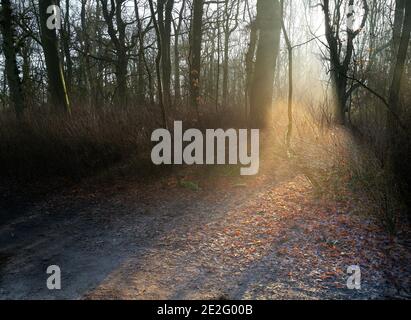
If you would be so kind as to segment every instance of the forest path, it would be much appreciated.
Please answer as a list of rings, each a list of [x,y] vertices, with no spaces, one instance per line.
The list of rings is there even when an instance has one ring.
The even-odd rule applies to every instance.
[[[387,272],[393,266],[386,250],[393,250],[402,257],[401,265],[410,261],[410,253],[404,244],[391,242],[375,225],[374,220],[356,215],[349,201],[334,202],[317,198],[305,177],[296,173],[283,161],[276,159],[273,169],[264,168],[265,173],[255,177],[238,177],[238,168],[225,167],[200,169],[186,168],[155,181],[128,182],[119,181],[104,185],[89,185],[70,189],[27,207],[24,213],[0,226],[0,299],[121,299],[184,299],[193,298],[216,299],[314,299],[337,298],[379,298],[406,294],[407,282],[398,290],[398,280],[387,281]],[[46,270],[48,265],[59,265],[62,275],[62,290],[48,290],[46,286]],[[361,290],[346,289],[347,265],[361,264],[362,279]]]

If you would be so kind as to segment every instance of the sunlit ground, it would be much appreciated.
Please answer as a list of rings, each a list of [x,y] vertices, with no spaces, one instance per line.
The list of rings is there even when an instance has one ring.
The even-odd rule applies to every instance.
[[[234,203],[230,203],[208,210],[202,205],[195,209],[188,209],[187,216],[177,213],[171,229],[140,255],[128,258],[95,289],[86,296],[91,299],[110,298],[119,299],[313,299],[336,298],[374,298],[394,290],[386,282],[383,271],[393,262],[381,245],[387,239],[373,216],[375,207],[366,192],[356,194],[348,187],[357,169],[351,166],[359,165],[360,150],[346,130],[329,126],[319,126],[311,114],[300,105],[294,105],[294,135],[292,141],[292,155],[287,155],[284,139],[286,125],[283,103],[274,113],[274,118],[278,120],[272,129],[263,133],[261,141],[262,158],[259,177],[239,177],[233,174],[233,167],[215,167],[204,174],[194,168],[179,178],[194,182],[199,186],[198,197],[210,202],[217,195],[208,193],[211,189],[232,199]],[[347,266],[361,264],[364,279],[362,292],[349,291],[346,286]],[[395,251],[410,259],[404,246]],[[368,233],[375,233],[374,239],[367,239]],[[179,185],[171,176],[170,185]]]

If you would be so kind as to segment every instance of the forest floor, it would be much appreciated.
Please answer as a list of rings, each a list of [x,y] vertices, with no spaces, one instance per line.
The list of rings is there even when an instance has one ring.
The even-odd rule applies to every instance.
[[[286,160],[276,159],[259,176],[241,178],[235,168],[228,167],[178,168],[159,178],[145,179],[118,179],[104,183],[91,180],[60,190],[42,199],[21,201],[16,203],[1,201],[0,214],[3,220],[0,226],[0,299],[360,299],[411,298],[411,247],[409,234],[404,232],[395,237],[390,236],[380,228],[373,217],[360,214],[356,204],[346,199],[332,200],[318,196],[306,178],[291,168]],[[46,286],[46,270],[49,265],[58,265],[61,269],[61,290],[48,290]],[[348,289],[346,284],[348,276],[347,267],[351,265],[359,265],[361,269],[361,289]],[[8,197],[6,188],[1,197]]]

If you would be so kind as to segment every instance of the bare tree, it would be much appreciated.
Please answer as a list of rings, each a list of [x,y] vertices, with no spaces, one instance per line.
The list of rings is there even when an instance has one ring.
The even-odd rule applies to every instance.
[[[56,5],[56,1],[52,0],[40,0],[39,3],[40,18],[41,40],[46,64],[48,80],[49,93],[51,97],[51,103],[57,108],[70,113],[70,105],[63,72],[63,68],[60,60],[58,46],[58,41],[56,33],[56,30],[47,26],[48,15],[47,10],[51,5]]]
[[[337,109],[336,114],[336,122],[340,124],[345,124],[346,104],[349,97],[349,92],[347,89],[348,74],[350,70],[354,48],[354,40],[365,26],[369,10],[368,5],[366,0],[362,0],[364,12],[360,26],[357,30],[353,30],[352,27],[348,21],[352,19],[354,14],[351,10],[354,4],[354,0],[349,0],[348,4],[347,23],[347,27],[346,31],[347,35],[345,53],[341,58],[341,55],[344,41],[340,37],[342,1],[335,1],[334,14],[331,15],[330,0],[324,0],[322,6],[325,19],[325,35],[327,40],[329,53],[329,59],[331,67],[331,76],[336,95],[336,105]]]
[[[229,40],[232,33],[237,29],[238,25],[239,6],[238,1],[231,1],[230,6],[228,0],[225,0],[224,19],[224,36],[225,34],[224,43],[224,50],[223,73],[223,94],[222,98],[223,102],[223,106],[227,106],[228,90],[229,72],[228,68],[229,58]],[[231,20],[234,19],[234,23],[231,27]]]
[[[162,112],[162,116],[163,124],[164,128],[168,128],[166,110],[166,108],[163,101],[163,89],[162,85],[160,69],[160,65],[162,58],[161,58],[163,53],[162,50],[162,46],[161,35],[159,27],[159,25],[156,18],[155,17],[155,13],[154,9],[153,2],[152,0],[149,0],[150,10],[151,12],[154,25],[157,38],[157,47],[158,45],[156,60],[156,72],[157,76],[158,96],[158,102],[160,106]]]
[[[171,103],[171,93],[170,95],[171,87],[171,61],[170,57],[171,39],[172,8],[173,10],[174,0],[157,0],[157,6],[158,26],[161,44],[161,51],[162,49],[161,58],[162,84],[163,88],[163,100],[166,107],[170,107]]]
[[[262,128],[268,126],[268,116],[272,105],[273,91],[273,84],[277,58],[279,50],[280,33],[281,29],[280,5],[277,0],[257,0],[257,11],[256,24],[259,35],[253,79],[250,97],[251,101],[250,108],[250,117],[251,125],[257,128]]]
[[[288,123],[286,137],[286,145],[289,150],[290,147],[293,125],[292,109],[293,103],[293,47],[290,40],[286,29],[284,24],[284,20],[283,7],[284,2],[285,1],[281,0],[281,26],[284,37],[286,43],[288,55],[288,106],[287,110],[288,118]]]
[[[107,0],[100,0],[102,7],[103,16],[108,28],[108,33],[116,51],[116,62],[115,62],[117,82],[117,101],[120,106],[125,107],[127,104],[127,93],[128,55],[128,50],[133,46],[127,46],[126,41],[126,24],[122,18],[122,5],[126,0],[110,0],[110,8],[108,8]],[[115,24],[113,23],[115,18]]]
[[[183,16],[185,8],[186,0],[182,0],[181,9],[180,7],[177,26],[174,22],[173,24],[174,28],[174,86],[175,104],[179,103],[181,99],[180,73],[180,63],[179,42],[181,29],[183,21]]]
[[[193,0],[193,11],[191,24],[190,43],[190,68],[189,72],[190,78],[190,88],[191,102],[197,113],[197,117],[199,118],[199,110],[198,110],[200,102],[200,80],[201,58],[202,27],[203,8],[203,4],[204,0]]]
[[[15,32],[13,25],[12,9],[11,8],[10,0],[1,0],[2,7],[0,13],[0,25],[2,36],[3,36],[2,47],[5,57],[5,68],[7,79],[9,85],[11,98],[13,102],[15,111],[18,118],[23,114],[24,105],[22,87],[16,60],[16,49],[14,44]]]

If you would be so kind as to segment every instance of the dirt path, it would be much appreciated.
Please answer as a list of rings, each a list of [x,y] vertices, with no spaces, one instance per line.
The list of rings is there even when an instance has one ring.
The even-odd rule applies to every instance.
[[[197,175],[187,170],[154,182],[119,182],[104,186],[72,188],[52,197],[25,207],[23,213],[0,226],[0,299],[121,299],[185,299],[189,298],[220,299],[304,299],[409,297],[409,284],[398,277],[410,277],[410,247],[399,241],[389,241],[370,219],[353,214],[353,208],[347,203],[329,203],[314,197],[311,186],[303,176],[294,174],[287,168],[277,168],[273,174],[250,179],[231,176],[225,172],[221,175],[207,171]],[[60,266],[62,274],[62,289],[51,291],[46,288],[46,267],[53,264]],[[346,289],[347,265],[360,264],[362,273],[361,291]],[[392,271],[392,256],[399,257],[401,265],[409,266],[406,270]]]

